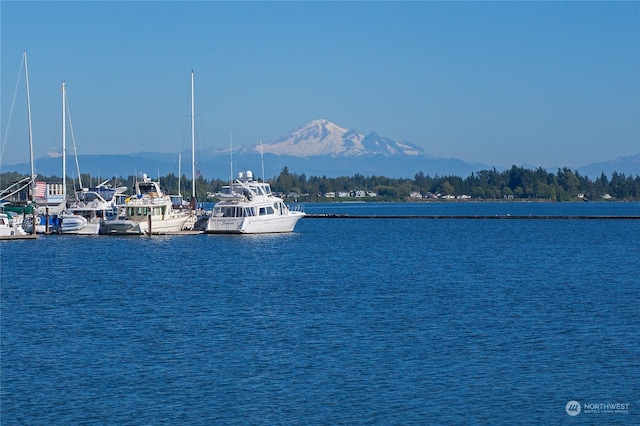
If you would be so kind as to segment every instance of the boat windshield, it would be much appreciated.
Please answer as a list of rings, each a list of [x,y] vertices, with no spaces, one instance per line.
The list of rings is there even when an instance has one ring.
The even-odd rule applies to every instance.
[[[78,198],[80,201],[89,202],[94,200],[97,199],[98,194],[94,192],[90,191],[92,192],[79,191],[77,194]]]
[[[158,195],[159,191],[159,188],[153,183],[141,183],[140,182],[139,187],[140,194]]]
[[[228,206],[219,206],[214,208],[214,216],[223,217],[241,217],[256,216],[255,207],[250,207]]]
[[[223,186],[220,192],[222,194],[226,194],[228,195],[233,193],[230,186]]]

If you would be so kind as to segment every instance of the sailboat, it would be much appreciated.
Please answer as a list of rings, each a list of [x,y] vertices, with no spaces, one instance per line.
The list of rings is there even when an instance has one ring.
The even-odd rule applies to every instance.
[[[0,214],[3,221],[2,227],[3,229],[0,234],[4,238],[23,238],[26,233],[24,230],[17,230],[18,227],[22,228],[22,224],[26,215],[31,215],[32,220],[34,220],[36,210],[35,197],[35,182],[36,176],[34,165],[33,144],[30,93],[29,84],[27,54],[26,49],[22,56],[21,69],[24,64],[25,78],[29,142],[30,160],[30,176],[13,183],[6,188],[0,191]],[[28,193],[26,199],[15,202],[15,197],[24,192]],[[6,230],[6,228],[16,228]]]
[[[190,215],[184,227],[185,230],[203,230],[208,216],[202,214],[201,210],[197,208],[196,187],[195,156],[195,101],[194,78],[194,72],[192,69],[190,82],[191,92],[191,163],[192,185],[192,190],[191,199],[188,203],[184,201],[180,191],[180,185],[181,173],[180,169],[181,161],[181,157],[179,154],[178,191],[178,195],[171,195],[174,207],[188,210]]]
[[[62,215],[62,223],[59,230],[60,234],[91,235],[99,235],[102,220],[116,219],[117,215],[116,199],[126,191],[126,187],[113,188],[105,181],[95,187],[83,187],[76,152],[75,156],[79,187],[75,192],[75,200],[71,202]],[[63,166],[63,185],[66,190],[66,132],[68,104],[66,93],[66,84],[62,82],[62,94],[63,112],[62,116]],[[75,142],[69,113],[69,121],[75,153]]]

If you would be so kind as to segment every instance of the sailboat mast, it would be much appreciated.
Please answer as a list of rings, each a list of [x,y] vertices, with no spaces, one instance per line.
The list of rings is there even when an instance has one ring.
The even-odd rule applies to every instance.
[[[181,195],[181,154],[180,152],[178,155],[178,192],[177,190],[178,195]]]
[[[25,67],[26,96],[27,102],[28,127],[29,131],[30,160],[30,165],[31,177],[33,180],[31,185],[32,187],[31,195],[32,201],[35,201],[35,173],[33,153],[32,123],[31,115],[29,82],[28,75],[27,54],[26,49],[23,54]]]
[[[66,203],[66,91],[65,82],[62,82],[62,172],[63,194],[63,198]]]
[[[192,69],[191,76],[191,137],[192,147],[191,145],[192,157],[192,199],[195,199],[196,195],[195,186],[196,179],[195,181],[195,117],[194,112],[195,108],[194,101],[194,72]]]

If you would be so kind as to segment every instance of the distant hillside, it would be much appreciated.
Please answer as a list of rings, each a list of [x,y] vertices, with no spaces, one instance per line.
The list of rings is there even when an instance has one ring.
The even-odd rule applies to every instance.
[[[619,157],[614,160],[596,163],[577,168],[581,175],[590,177],[590,178],[594,179],[598,177],[603,173],[610,177],[613,172],[630,176],[640,175],[640,153],[635,155],[626,157]]]
[[[323,177],[351,176],[356,173],[368,176],[375,175],[396,178],[413,178],[418,171],[431,176],[452,175],[466,177],[480,170],[493,169],[494,166],[479,163],[468,163],[456,158],[439,158],[427,155],[421,147],[406,141],[398,142],[371,131],[367,136],[320,118],[293,130],[269,143],[234,147],[233,158],[234,174],[243,170],[252,170],[256,176],[262,176],[262,164],[264,164],[266,178],[276,177],[285,166],[293,173]],[[141,152],[136,154],[108,155],[79,155],[80,172],[94,176],[128,176],[144,172],[150,176],[178,174],[178,153]],[[228,179],[230,174],[230,157],[228,149],[204,149],[196,152],[196,168],[205,179]],[[578,169],[581,174],[593,178],[599,177],[604,172],[609,177],[614,171],[626,175],[640,175],[640,154],[628,157],[620,157],[615,160],[588,165]],[[43,176],[61,175],[61,158],[42,157],[36,161],[36,171]],[[181,174],[191,177],[191,151],[184,151],[182,155]],[[28,174],[30,168],[27,163],[3,166],[0,172],[11,171]],[[68,158],[67,173],[72,177],[77,174],[72,160]],[[498,171],[505,168],[495,166]]]

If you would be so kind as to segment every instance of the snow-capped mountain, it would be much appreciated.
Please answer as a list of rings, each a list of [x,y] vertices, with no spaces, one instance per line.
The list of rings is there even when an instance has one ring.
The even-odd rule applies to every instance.
[[[353,130],[347,129],[325,119],[318,119],[296,129],[273,141],[262,146],[263,152],[278,155],[285,155],[297,157],[325,156],[338,157],[345,157],[375,155],[381,155],[386,157],[399,155],[418,156],[425,156],[423,149],[409,142],[397,142],[372,132],[365,136]],[[252,149],[258,153],[261,147],[257,146]]]

